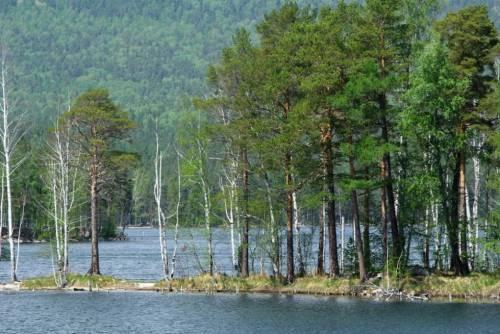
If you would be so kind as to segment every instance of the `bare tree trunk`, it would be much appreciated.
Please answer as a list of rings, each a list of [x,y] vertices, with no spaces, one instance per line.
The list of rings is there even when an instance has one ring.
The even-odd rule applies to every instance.
[[[10,252],[10,257],[11,271],[10,275],[13,282],[17,281],[17,271],[15,255],[16,253],[15,248],[14,235],[12,199],[11,180],[11,157],[17,141],[16,136],[16,127],[13,128],[11,119],[9,119],[10,113],[8,99],[6,59],[6,54],[2,45],[1,56],[1,81],[2,97],[1,110],[3,125],[0,137],[3,145],[3,162],[5,173],[6,192],[7,200],[7,212],[8,236]]]
[[[205,226],[207,233],[207,248],[209,267],[209,275],[212,276],[214,275],[214,266],[213,243],[213,234],[211,224],[211,204],[210,187],[207,180],[206,175],[206,165],[205,167],[206,160],[205,151],[203,146],[199,138],[197,138],[196,142],[198,150],[198,159],[197,164],[198,170],[199,184],[200,184],[203,196],[203,208],[204,214]],[[200,125],[198,125],[198,132],[200,129]]]
[[[59,176],[57,173],[57,167],[56,162],[52,162],[49,166],[49,170],[52,174],[50,176],[52,184],[51,186],[52,190],[53,212],[54,225],[54,229],[56,248],[56,257],[57,273],[58,274],[54,273],[57,287],[58,286],[59,288],[62,284],[62,274],[61,251],[60,220],[59,213],[60,209],[59,206],[60,202],[58,196],[59,192],[58,187],[57,180]]]
[[[80,147],[71,147],[69,139],[69,128],[60,129],[59,123],[55,123],[54,141],[49,146],[49,160],[47,164],[48,175],[47,186],[52,192],[53,219],[55,234],[56,261],[57,270],[54,274],[56,285],[61,288],[67,284],[67,275],[69,271],[69,248],[68,244],[70,224],[70,213],[73,208],[75,199],[76,187],[77,170],[80,154]]]
[[[4,195],[5,191],[4,182],[4,171],[2,168],[1,184],[1,188],[0,207],[0,261],[2,258],[2,249],[3,235],[4,215],[4,211],[3,207],[4,205]]]
[[[18,226],[17,244],[16,247],[17,248],[16,255],[15,264],[16,268],[18,267],[20,250],[20,243],[22,236],[22,227],[24,220],[25,211],[26,199],[26,195],[24,194],[21,196],[23,197],[21,211],[21,215]]]
[[[161,258],[162,262],[163,276],[165,280],[169,280],[169,274],[168,255],[167,251],[166,228],[166,221],[165,216],[163,212],[161,200],[162,200],[162,153],[159,148],[159,136],[156,130],[156,142],[155,169],[155,182],[153,191],[156,204],[156,208],[158,227],[159,232],[160,250]]]
[[[181,176],[180,159],[180,155],[177,151],[177,179],[178,183],[177,192],[177,198],[176,211],[175,216],[176,214],[176,220],[174,236],[174,247],[172,257],[172,262],[170,274],[170,278],[173,278],[175,273],[176,268],[177,250],[178,245],[179,225],[179,214],[181,202]]]
[[[208,238],[207,247],[208,251],[209,269],[209,273],[212,277],[214,273],[214,266],[213,249],[212,245],[213,239],[210,218],[210,212],[211,208],[210,203],[210,197],[208,187],[205,180],[202,179],[203,186],[202,186],[204,202],[204,209],[205,227],[207,231]]]

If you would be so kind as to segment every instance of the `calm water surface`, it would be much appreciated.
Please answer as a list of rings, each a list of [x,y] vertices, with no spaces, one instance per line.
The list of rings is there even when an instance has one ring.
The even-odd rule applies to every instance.
[[[103,241],[99,242],[101,273],[127,279],[154,280],[161,279],[161,268],[160,249],[157,229],[147,228],[127,228],[126,233],[130,239],[126,241]],[[180,232],[176,272],[176,276],[192,276],[208,269],[207,238],[205,228],[182,228]],[[22,280],[31,277],[52,275],[53,267],[51,257],[51,247],[49,243],[21,244],[18,272],[18,278]],[[235,273],[232,264],[230,236],[229,228],[213,228],[213,245],[216,270],[230,275]],[[90,266],[90,258],[91,246],[89,242],[82,242],[69,244],[70,256],[70,272],[86,273]],[[316,263],[317,254],[318,230],[304,225],[302,232],[306,242],[303,246],[305,261],[309,270],[313,270]],[[272,268],[266,252],[261,248],[250,247],[250,269],[254,272],[271,272]],[[10,269],[8,261],[0,261],[0,282],[8,282]],[[257,241],[263,239],[263,231],[251,229],[251,245],[255,245]],[[169,230],[168,237],[169,254],[172,254],[173,243],[171,230]],[[328,254],[325,254],[325,269],[328,270]],[[346,238],[352,234],[351,228],[346,228]],[[415,249],[413,253],[415,257],[419,257],[420,251]],[[283,272],[286,268],[286,262],[282,261]],[[285,234],[281,240],[286,241]],[[283,244],[282,251],[287,249]],[[329,246],[326,241],[325,250]],[[284,252],[281,258],[286,258]],[[340,233],[336,238],[340,240]]]
[[[305,296],[253,295],[232,295],[218,294],[212,296],[197,294],[121,293],[87,293],[49,292],[0,293],[0,333],[202,333],[431,333],[500,333],[500,305],[445,303],[432,303],[378,302],[347,298],[329,298]]]

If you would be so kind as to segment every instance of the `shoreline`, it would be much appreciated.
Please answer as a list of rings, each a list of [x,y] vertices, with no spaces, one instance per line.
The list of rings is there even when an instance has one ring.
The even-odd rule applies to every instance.
[[[382,281],[359,284],[358,279],[348,278],[338,278],[332,279],[325,276],[310,276],[299,278],[292,284],[284,284],[266,276],[251,276],[247,278],[243,278],[218,275],[211,277],[207,275],[202,275],[189,278],[176,278],[169,281],[157,281],[145,282],[115,278],[108,276],[92,276],[76,274],[68,274],[68,285],[64,288],[59,288],[55,285],[53,276],[32,278],[19,282],[7,284],[0,284],[0,292],[33,291],[103,292],[153,292],[165,294],[175,293],[234,294],[247,293],[287,295],[338,296],[358,298],[370,300],[395,301],[433,301],[500,304],[500,274],[473,274],[468,277],[454,277],[433,275],[425,277],[408,277],[401,279],[395,287],[387,289]]]

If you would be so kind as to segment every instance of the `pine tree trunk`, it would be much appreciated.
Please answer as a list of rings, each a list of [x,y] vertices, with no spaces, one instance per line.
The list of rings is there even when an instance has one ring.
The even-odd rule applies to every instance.
[[[242,149],[242,163],[243,169],[242,173],[243,201],[242,210],[243,208],[243,229],[241,249],[241,276],[246,278],[249,274],[249,215],[248,211],[249,193],[249,174],[248,157],[246,149]]]
[[[294,217],[293,212],[293,190],[291,189],[292,185],[291,166],[291,157],[288,152],[285,157],[285,176],[286,198],[286,205],[287,227],[287,282],[291,283],[295,280],[294,259],[294,253],[293,230]]]
[[[317,265],[317,269],[316,271],[317,275],[323,275],[324,273],[324,244],[325,230],[324,228],[326,220],[326,212],[325,203],[323,202],[321,207],[320,216],[319,232],[318,249]]]
[[[97,154],[94,152],[91,163],[90,169],[91,169],[90,179],[91,211],[91,266],[88,272],[91,275],[100,275],[99,259],[98,240],[97,208],[97,179],[98,175],[97,158]]]
[[[385,187],[382,187],[381,192],[381,209],[382,231],[382,243],[383,257],[384,263],[388,261],[389,250],[388,252],[388,230],[387,211],[386,206],[387,208],[386,199],[386,192]],[[381,164],[381,175],[383,179],[385,175],[384,166],[383,161]]]
[[[355,244],[357,252],[359,271],[359,277],[362,282],[366,280],[366,276],[365,260],[364,256],[362,243],[363,241],[361,237],[359,218],[359,214],[357,194],[356,190],[352,190],[351,192],[353,228],[355,232]],[[353,180],[356,176],[353,159],[350,155],[349,160],[350,175]],[[352,136],[351,138],[351,146],[352,144]]]
[[[393,253],[392,251],[393,258],[397,260],[400,256],[403,248],[400,237],[398,223],[395,206],[395,199],[392,181],[391,159],[389,153],[384,153],[383,157],[384,171],[384,178],[387,210],[386,212],[388,220],[390,224],[393,248]],[[389,145],[388,129],[387,120],[384,114],[382,117],[382,137],[385,143]],[[385,95],[381,95],[380,99],[381,109],[385,111],[386,99]]]
[[[340,273],[338,261],[336,227],[335,204],[335,186],[334,175],[333,152],[332,135],[333,123],[333,119],[331,115],[329,115],[329,123],[322,127],[321,132],[321,141],[323,160],[323,164],[326,174],[325,178],[327,194],[326,202],[327,206],[328,232],[328,241],[329,267],[330,277],[337,277]]]
[[[391,231],[393,248],[392,251],[393,258],[397,261],[403,249],[399,234],[399,228],[396,214],[395,203],[395,199],[392,181],[392,174],[390,153],[385,152],[382,159],[384,175],[383,174],[386,202],[386,213],[387,219],[391,226]],[[387,74],[386,61],[386,53],[384,52],[387,49],[384,23],[382,21],[382,26],[380,30],[379,41],[379,46],[380,50],[384,50],[379,55],[378,59],[379,75],[381,81],[385,80]],[[380,122],[381,120],[382,139],[385,144],[389,144],[388,124],[386,115],[387,109],[387,98],[386,93],[382,92],[378,96],[379,111],[381,116]]]
[[[366,270],[370,270],[371,264],[371,259],[370,236],[370,208],[371,194],[370,190],[366,190],[365,195],[365,201],[364,205],[365,211],[365,221],[363,233],[363,247],[365,262]],[[367,178],[369,173],[366,173]]]

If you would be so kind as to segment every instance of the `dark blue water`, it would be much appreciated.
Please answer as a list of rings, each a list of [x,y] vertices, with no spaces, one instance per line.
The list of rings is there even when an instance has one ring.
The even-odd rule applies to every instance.
[[[215,333],[404,333],[500,333],[500,305],[447,303],[429,303],[379,302],[348,298],[266,295],[230,295],[172,294],[162,295],[158,293],[88,293],[48,292],[36,293],[22,292],[18,293],[0,293],[0,333],[6,334],[17,333]]]

